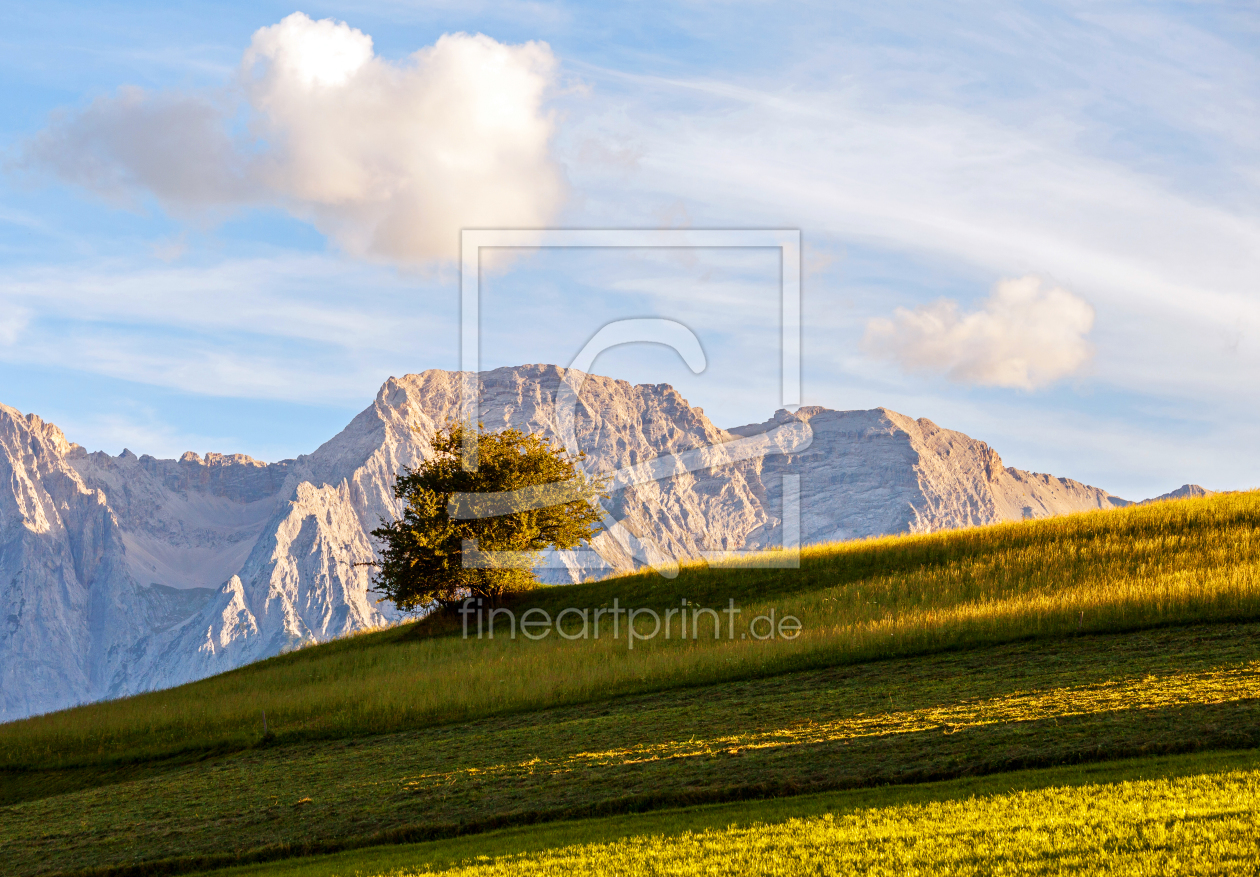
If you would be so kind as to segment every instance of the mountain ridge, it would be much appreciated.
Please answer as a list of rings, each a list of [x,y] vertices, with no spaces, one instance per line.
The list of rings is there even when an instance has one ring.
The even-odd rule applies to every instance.
[[[311,454],[267,464],[242,454],[186,453],[176,460],[88,452],[38,417],[0,405],[0,673],[1,720],[190,681],[298,646],[396,622],[403,615],[370,591],[371,529],[400,511],[391,489],[396,473],[427,458],[433,433],[460,412],[461,374],[437,369],[387,380],[369,406]],[[781,544],[785,485],[799,483],[802,543],[959,527],[1130,504],[1081,482],[1005,467],[996,451],[981,440],[888,410],[840,411],[815,406],[777,413],[765,422],[723,431],[667,384],[640,384],[538,364],[481,373],[481,419],[489,429],[511,426],[561,437],[563,384],[581,385],[573,420],[574,436],[592,468],[608,472],[685,454],[698,462],[691,472],[675,466],[669,477],[636,483],[617,491],[605,507],[623,527],[596,537],[589,552],[548,552],[539,576],[551,582],[574,581],[640,566]],[[733,442],[804,422],[813,442],[753,460],[735,459]]]

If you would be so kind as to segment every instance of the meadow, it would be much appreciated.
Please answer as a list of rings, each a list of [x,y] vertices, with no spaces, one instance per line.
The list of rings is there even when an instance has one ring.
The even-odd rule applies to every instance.
[[[372,849],[212,872],[218,877],[406,877],[439,874],[462,877],[527,873],[541,875],[795,875],[804,873],[830,875],[1011,874],[1109,873],[1123,875],[1254,874],[1260,863],[1254,838],[1260,827],[1260,753],[1250,752],[1141,759],[1080,767],[1021,771],[997,776],[702,807],[499,831],[471,838]]]
[[[803,628],[794,640],[716,639],[709,624],[701,625],[699,639],[656,638],[629,648],[625,637],[579,640],[463,639],[459,618],[443,617],[299,651],[179,688],[84,707],[0,726],[0,771],[127,763],[244,749],[260,743],[263,711],[276,743],[373,735],[663,690],[1024,640],[1143,629],[1163,625],[1260,619],[1260,494],[1253,492],[968,530],[813,547],[802,552],[800,570],[687,567],[672,581],[650,572],[528,594],[511,606],[518,614],[535,605],[554,614],[566,607],[636,606],[666,611],[682,601],[720,609],[733,599],[741,609],[741,622],[770,611],[799,618]]]
[[[788,867],[832,873],[982,869],[971,848],[1019,873],[1049,873],[1097,864],[1106,853],[1134,873],[1157,873],[1184,849],[1221,871],[1248,866],[1238,840],[1255,827],[1229,801],[1253,801],[1260,731],[1260,494],[1248,493],[970,530],[818,547],[804,551],[800,570],[685,568],[674,581],[646,574],[523,594],[511,609],[620,606],[740,605],[740,632],[755,614],[796,615],[803,625],[797,639],[729,638],[701,624],[697,638],[611,639],[464,639],[461,618],[448,615],[302,650],[187,686],[0,726],[0,860],[12,874],[142,875],[261,863],[261,873],[340,862],[365,876],[432,867],[463,873],[599,873],[612,860],[646,873],[729,873],[722,867]],[[1011,785],[1028,768],[1054,769],[1020,791]],[[1099,779],[1108,761],[1137,757],[1124,772]],[[704,822],[716,811],[733,813],[730,823]],[[1093,782],[1088,794],[1055,790]]]
[[[149,874],[480,832],[508,825],[550,823],[605,814],[992,774],[1030,767],[1260,745],[1260,707],[1255,676],[1260,664],[1260,623],[1165,628],[1127,634],[1082,636],[883,661],[642,695],[384,735],[270,746],[183,762],[158,762],[123,770],[28,771],[8,779],[6,805],[0,808],[0,860],[12,874],[85,873],[107,865],[120,874]]]

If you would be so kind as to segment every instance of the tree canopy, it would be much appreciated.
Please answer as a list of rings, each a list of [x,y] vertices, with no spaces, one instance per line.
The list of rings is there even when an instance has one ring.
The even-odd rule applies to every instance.
[[[397,478],[395,496],[406,503],[401,517],[372,531],[382,545],[373,586],[402,609],[411,609],[435,602],[448,606],[468,596],[497,600],[506,592],[526,589],[537,585],[532,569],[544,548],[569,549],[591,539],[600,529],[601,513],[594,501],[605,496],[606,479],[589,477],[580,467],[581,453],[575,458],[542,436],[510,428],[490,433],[480,426],[474,434],[478,466],[471,472],[461,464],[469,427],[451,423],[432,439],[433,456]]]

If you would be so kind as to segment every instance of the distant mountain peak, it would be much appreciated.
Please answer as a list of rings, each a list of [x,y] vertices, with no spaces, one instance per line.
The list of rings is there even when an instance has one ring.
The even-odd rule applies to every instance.
[[[1141,504],[1153,503],[1163,501],[1212,496],[1216,492],[1208,490],[1197,484],[1186,484],[1177,489],[1153,498],[1143,500]]]
[[[269,464],[238,454],[186,452],[177,460],[86,452],[40,418],[0,406],[0,586],[0,720],[185,682],[316,641],[394,622],[402,615],[370,593],[371,529],[400,512],[392,490],[396,474],[427,459],[435,431],[460,416],[463,374],[436,369],[387,379],[369,407],[310,455]],[[1129,504],[1096,487],[1004,466],[998,453],[981,440],[888,410],[841,411],[815,406],[779,410],[766,422],[721,430],[669,384],[638,384],[541,363],[480,373],[480,419],[490,430],[509,426],[558,437],[560,381],[581,379],[574,431],[590,468],[610,473],[673,454],[699,454],[702,468],[619,490],[606,507],[640,543],[637,549],[604,533],[592,542],[593,553],[553,552],[540,575],[552,582],[576,581],[667,559],[696,560],[706,552],[764,548],[782,544],[785,477],[799,477],[804,543],[944,529]],[[808,422],[814,439],[804,450],[734,463],[725,446],[792,422]],[[1190,484],[1159,499],[1208,493]]]

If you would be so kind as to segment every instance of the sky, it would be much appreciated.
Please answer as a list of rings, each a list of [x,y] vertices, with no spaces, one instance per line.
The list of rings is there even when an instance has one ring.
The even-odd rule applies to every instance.
[[[802,402],[844,410],[882,406],[987,440],[1011,466],[1078,479],[1135,500],[1193,482],[1215,490],[1260,487],[1260,4],[1253,3],[554,3],[68,4],[11,2],[0,42],[0,403],[49,419],[88,449],[174,457],[187,450],[238,452],[273,461],[312,451],[367,406],[388,376],[459,366],[459,233],[461,228],[601,228],[798,229],[802,237]],[[639,383],[671,383],[721,427],[766,420],[780,407],[778,251],[763,249],[544,249],[505,252],[487,261],[482,282],[481,367],[569,362],[605,323],[650,315],[684,322],[698,337],[708,362],[698,375],[667,347],[630,344],[601,354],[590,370]]]

